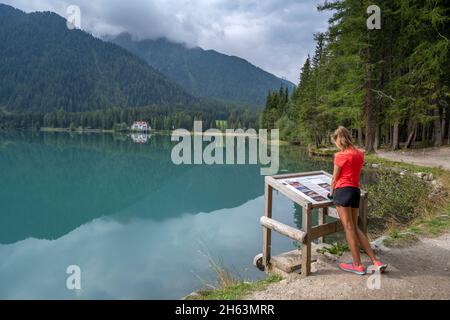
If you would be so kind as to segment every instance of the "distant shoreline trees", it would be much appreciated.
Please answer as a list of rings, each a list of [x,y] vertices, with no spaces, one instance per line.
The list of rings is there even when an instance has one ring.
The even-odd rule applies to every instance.
[[[258,115],[256,111],[246,109],[236,108],[227,109],[217,108],[210,109],[197,107],[173,107],[175,108],[152,106],[154,107],[130,108],[112,108],[103,110],[84,112],[66,112],[62,108],[54,112],[48,113],[8,113],[0,110],[0,130],[17,129],[29,129],[38,130],[42,127],[53,128],[60,128],[72,130],[85,129],[93,129],[123,131],[127,131],[134,121],[141,120],[148,122],[153,130],[171,130],[181,128],[191,130],[193,126],[194,120],[202,120],[205,128],[216,128],[218,120],[226,123],[228,128],[258,128]]]

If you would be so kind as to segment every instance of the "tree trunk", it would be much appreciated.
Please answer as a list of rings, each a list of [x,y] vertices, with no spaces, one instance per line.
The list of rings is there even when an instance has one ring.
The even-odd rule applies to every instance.
[[[442,124],[441,133],[442,139],[444,142],[445,138],[446,124],[446,120],[444,117],[442,120]]]
[[[441,146],[442,144],[442,136],[441,125],[442,125],[441,121],[439,108],[436,108],[434,111],[435,120],[434,121],[434,145],[437,146]]]
[[[423,144],[426,142],[426,124],[422,124],[421,127],[422,127],[421,140]]]
[[[448,133],[448,137],[447,144],[450,145],[450,122],[449,120]]]
[[[417,127],[417,123],[413,122],[414,123],[411,123],[409,127],[410,127],[408,138],[406,143],[405,148],[410,148],[414,141],[415,141],[416,137]]]
[[[363,139],[362,130],[360,125],[358,125],[358,143],[359,147],[361,147],[362,149],[363,145]]]
[[[386,126],[385,139],[385,145],[390,145],[391,143],[391,126]]]
[[[446,139],[445,138],[446,122],[446,108],[443,108],[442,117],[442,121],[441,132],[442,140]]]
[[[399,124],[397,123],[395,123],[393,129],[392,145],[392,149],[395,150],[399,149]]]
[[[376,127],[374,142],[374,149],[377,150],[378,150],[380,143],[380,127],[378,124]]]
[[[371,72],[371,64],[370,66],[371,61],[370,38],[370,31],[368,34],[367,61],[366,70],[366,83],[365,106],[365,148],[366,152],[373,152],[372,127],[372,108],[371,104],[372,96],[371,98],[372,93]]]

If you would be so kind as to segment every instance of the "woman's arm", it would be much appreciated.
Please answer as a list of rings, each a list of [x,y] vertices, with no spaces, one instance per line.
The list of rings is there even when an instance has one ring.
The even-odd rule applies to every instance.
[[[330,194],[333,195],[334,193],[335,187],[338,180],[341,172],[341,168],[339,166],[335,165],[334,164],[333,178],[332,176],[331,187]]]

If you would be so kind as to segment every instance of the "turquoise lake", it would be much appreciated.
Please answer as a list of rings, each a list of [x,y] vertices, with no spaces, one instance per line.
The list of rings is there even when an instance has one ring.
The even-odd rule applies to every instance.
[[[214,283],[216,278],[209,264],[210,258],[222,264],[244,280],[255,280],[265,275],[252,266],[253,257],[262,251],[262,229],[259,223],[264,204],[264,180],[258,165],[174,165],[171,160],[171,150],[176,143],[171,141],[169,135],[154,135],[139,142],[126,135],[61,133],[0,133],[0,299],[179,299],[195,290]],[[324,161],[312,161],[301,148],[283,145],[280,149],[280,173],[317,170],[331,170],[331,163]],[[274,198],[274,217],[292,226],[299,226],[300,212],[292,202],[275,193]],[[81,268],[81,290],[72,291],[66,288],[67,268],[72,264]],[[295,248],[291,240],[274,234],[273,249],[275,254]]]

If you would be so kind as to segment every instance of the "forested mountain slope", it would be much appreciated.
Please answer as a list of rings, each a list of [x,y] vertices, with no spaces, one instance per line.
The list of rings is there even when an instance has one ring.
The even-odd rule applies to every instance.
[[[253,65],[247,61],[237,57],[225,55],[213,50],[204,50],[198,47],[194,48],[188,48],[183,44],[171,42],[165,39],[136,41],[128,34],[123,34],[110,40],[123,47],[146,60],[152,66],[195,96],[215,99],[260,107],[264,105],[268,90],[279,89],[282,85],[292,91],[294,85],[288,81],[277,77]]]
[[[61,108],[68,112],[88,111],[114,107],[132,107],[167,104],[192,104],[196,99],[151,67],[144,61],[116,45],[102,41],[85,32],[78,30],[68,30],[65,19],[56,14],[48,12],[40,12],[27,14],[10,6],[0,4],[0,108],[9,111],[18,111],[48,113]]]

